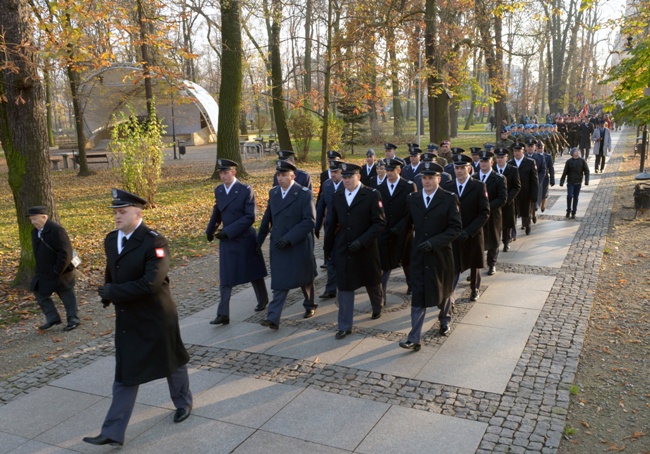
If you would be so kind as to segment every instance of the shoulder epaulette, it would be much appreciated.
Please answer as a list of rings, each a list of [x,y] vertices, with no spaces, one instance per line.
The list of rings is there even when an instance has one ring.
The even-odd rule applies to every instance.
[[[155,237],[158,237],[160,234],[157,232],[153,230],[149,230],[149,232],[148,233]]]
[[[414,182],[410,180],[407,180],[407,183],[410,184],[414,184]]]
[[[308,188],[303,186],[301,189],[304,191],[309,191],[309,189]]]

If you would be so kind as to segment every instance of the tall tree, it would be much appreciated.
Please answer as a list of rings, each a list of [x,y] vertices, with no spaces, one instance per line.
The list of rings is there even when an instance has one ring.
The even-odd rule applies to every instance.
[[[9,170],[8,179],[15,202],[21,252],[19,265],[13,285],[25,287],[29,284],[35,265],[32,251],[31,238],[32,226],[25,214],[29,206],[46,205],[52,219],[59,220],[52,194],[48,141],[46,129],[45,93],[37,68],[37,57],[33,39],[35,35],[32,25],[30,8],[26,0],[0,0],[0,64],[0,138],[6,157]]]

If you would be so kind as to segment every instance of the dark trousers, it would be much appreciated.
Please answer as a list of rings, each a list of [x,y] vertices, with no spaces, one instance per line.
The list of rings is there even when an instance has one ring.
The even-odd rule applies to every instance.
[[[581,155],[581,157],[586,160],[588,160],[590,149],[591,148],[582,148],[580,149]]]
[[[507,228],[502,230],[502,241],[504,245],[505,245],[509,244],[512,240],[512,235],[513,229],[516,233],[516,229]]]
[[[220,285],[220,301],[217,310],[217,315],[229,316],[229,309],[233,286]],[[258,305],[265,306],[268,304],[268,292],[263,278],[251,282],[257,299]]]
[[[52,299],[52,293],[42,293],[37,290],[34,293],[37,302],[46,318],[46,323],[62,320]],[[79,321],[77,310],[77,302],[75,293],[73,288],[65,290],[55,291],[63,303],[66,312],[67,322],[79,323]]]
[[[471,268],[470,271],[470,286],[471,290],[479,290],[481,282],[481,276],[480,269],[478,268]]]
[[[344,331],[352,330],[354,310],[354,291],[349,291],[339,290],[338,299],[339,304],[338,319],[338,329]],[[370,299],[373,313],[381,312],[383,297],[381,284],[378,285],[365,287]]]
[[[118,442],[124,443],[126,429],[133,411],[139,387],[139,385],[128,386],[116,381],[113,384],[113,396],[112,401],[101,430],[102,435]],[[189,388],[189,379],[187,365],[183,365],[174,371],[167,379],[171,399],[176,408],[183,408],[192,405],[193,400],[191,392]]]
[[[595,157],[595,170],[600,170],[601,172],[604,168],[605,164],[605,155],[596,154]]]
[[[330,293],[336,295],[337,291],[336,278],[336,267],[334,258],[334,254],[326,261],[327,279],[324,291],[326,293]]]
[[[411,323],[412,327],[408,335],[407,340],[414,343],[419,344],[421,343],[421,334],[426,314],[426,307],[421,307],[411,306]]]
[[[280,323],[281,316],[285,302],[288,295],[289,289],[277,290],[272,290],[273,297],[268,307],[267,319],[277,325],[281,324]],[[314,310],[318,307],[315,303],[315,290],[313,280],[311,283],[300,287],[304,298],[303,307],[307,310]]]
[[[490,266],[494,266],[496,265],[499,253],[499,247],[497,246],[496,248],[488,249],[487,252],[487,265]]]
[[[567,183],[567,213],[575,215],[577,210],[579,195],[581,188],[581,183],[579,184]]]

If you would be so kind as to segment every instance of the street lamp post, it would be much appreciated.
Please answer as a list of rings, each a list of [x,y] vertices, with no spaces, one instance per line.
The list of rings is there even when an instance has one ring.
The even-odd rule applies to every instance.
[[[176,139],[175,130],[175,126],[174,105],[174,98],[173,93],[172,91],[171,100],[171,105],[172,127],[173,149],[173,158],[174,160],[178,159],[177,154]]]

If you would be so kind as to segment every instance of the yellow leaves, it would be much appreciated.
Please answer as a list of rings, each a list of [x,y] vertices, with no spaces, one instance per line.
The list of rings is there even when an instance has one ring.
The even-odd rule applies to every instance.
[[[581,425],[586,428],[590,428],[590,424],[588,422],[584,421],[583,422],[582,420]]]
[[[609,452],[618,452],[623,451],[626,449],[626,445],[624,444],[620,445],[622,446],[615,445],[617,444],[613,444],[609,446],[607,450]]]

